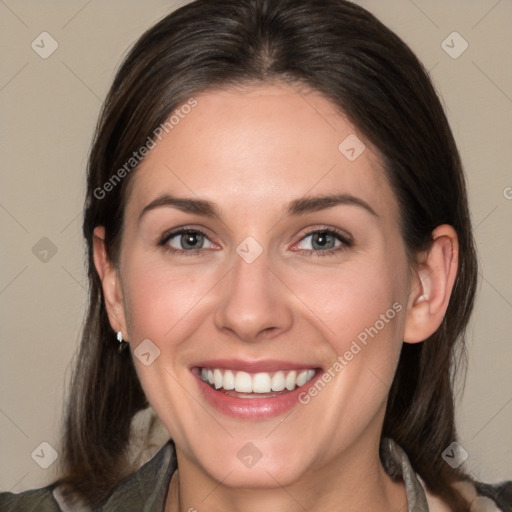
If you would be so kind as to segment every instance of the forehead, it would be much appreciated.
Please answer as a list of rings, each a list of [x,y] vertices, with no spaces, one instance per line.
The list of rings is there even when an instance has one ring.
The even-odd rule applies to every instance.
[[[286,85],[264,85],[206,91],[193,97],[197,103],[192,109],[186,109],[173,119],[175,124],[149,152],[131,179],[128,207],[140,209],[159,194],[170,193],[191,197],[195,196],[218,203],[222,209],[245,207],[246,212],[253,209],[257,212],[311,194],[347,193],[360,196],[380,211],[386,211],[396,219],[398,214],[395,198],[376,154],[366,140],[333,103],[315,91]]]

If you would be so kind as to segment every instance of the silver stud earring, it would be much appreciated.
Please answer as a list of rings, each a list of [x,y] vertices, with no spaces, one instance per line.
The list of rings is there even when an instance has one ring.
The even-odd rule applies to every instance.
[[[117,339],[119,343],[118,350],[119,352],[123,352],[128,345],[128,342],[127,342],[123,340],[122,332],[120,329],[117,333]]]

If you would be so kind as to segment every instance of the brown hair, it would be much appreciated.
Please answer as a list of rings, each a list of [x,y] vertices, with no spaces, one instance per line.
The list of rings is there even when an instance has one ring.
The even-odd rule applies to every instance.
[[[468,509],[451,482],[468,478],[461,469],[453,469],[440,457],[444,449],[456,439],[452,382],[458,343],[463,347],[463,335],[472,309],[476,285],[477,265],[460,158],[443,109],[424,68],[406,44],[365,9],[343,0],[199,0],[182,7],[159,22],[139,39],[118,71],[100,117],[88,164],[88,183],[83,231],[88,246],[89,307],[67,406],[63,444],[63,473],[59,483],[92,506],[98,506],[132,469],[128,466],[126,449],[130,440],[130,423],[135,413],[148,405],[128,350],[120,353],[108,320],[100,281],[93,262],[92,241],[94,227],[105,226],[107,251],[112,261],[117,262],[126,192],[133,170],[106,194],[98,193],[172,111],[194,94],[207,88],[276,81],[309,86],[333,102],[376,148],[400,204],[402,235],[412,259],[416,251],[430,247],[432,230],[442,223],[454,226],[460,243],[459,269],[447,313],[438,331],[423,343],[404,345],[390,394],[382,434],[395,440],[407,453],[413,466],[433,493],[440,495],[456,512]]]

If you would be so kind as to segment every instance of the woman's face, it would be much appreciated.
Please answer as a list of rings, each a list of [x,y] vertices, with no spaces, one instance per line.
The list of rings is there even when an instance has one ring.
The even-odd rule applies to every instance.
[[[195,97],[197,103],[149,153],[132,179],[125,212],[118,285],[122,303],[118,316],[130,345],[143,390],[177,445],[179,461],[229,485],[254,487],[289,483],[341,459],[359,457],[362,467],[374,458],[381,431],[387,395],[394,375],[401,347],[412,282],[401,233],[397,201],[375,153],[359,132],[320,94],[288,87],[267,85],[202,93]]]

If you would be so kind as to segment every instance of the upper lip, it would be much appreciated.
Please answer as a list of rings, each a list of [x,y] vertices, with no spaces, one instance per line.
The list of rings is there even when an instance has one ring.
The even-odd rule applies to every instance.
[[[281,370],[290,370],[315,369],[319,367],[316,363],[299,363],[274,359],[256,360],[226,359],[216,359],[214,360],[207,360],[196,363],[191,367],[206,368],[211,368],[226,369],[242,371],[253,373],[262,372],[273,372]]]

